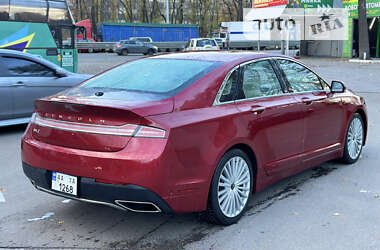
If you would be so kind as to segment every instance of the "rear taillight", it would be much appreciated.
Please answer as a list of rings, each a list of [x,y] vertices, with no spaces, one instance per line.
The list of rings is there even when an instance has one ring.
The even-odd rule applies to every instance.
[[[117,48],[120,48],[122,45],[121,44],[117,44]]]
[[[135,133],[134,137],[141,137],[158,138],[165,138],[166,132],[165,130],[160,129],[151,127],[143,126],[139,126],[139,127],[136,134]]]
[[[48,127],[60,130],[88,133],[95,134],[110,135],[121,136],[136,137],[157,138],[165,138],[166,134],[165,130],[157,128],[132,124],[128,124],[120,126],[101,125],[95,124],[85,124],[73,122],[42,118],[38,114],[34,114],[32,118],[31,123],[35,124],[42,127]]]

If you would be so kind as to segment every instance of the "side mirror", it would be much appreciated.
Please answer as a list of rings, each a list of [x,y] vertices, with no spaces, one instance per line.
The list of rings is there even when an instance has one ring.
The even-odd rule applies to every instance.
[[[346,89],[345,85],[342,82],[338,81],[332,81],[331,86],[331,92],[334,93],[343,93]]]
[[[55,70],[55,75],[59,78],[65,77],[67,76],[66,71],[61,68],[59,68]]]

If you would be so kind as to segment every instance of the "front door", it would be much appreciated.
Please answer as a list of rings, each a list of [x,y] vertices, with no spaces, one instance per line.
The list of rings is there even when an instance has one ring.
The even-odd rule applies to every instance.
[[[332,95],[327,84],[313,72],[302,65],[295,62],[284,59],[277,60],[279,66],[285,75],[294,97],[303,111],[305,119],[305,133],[304,152],[308,159],[314,155],[321,155],[321,150],[335,150],[342,145],[338,145],[342,131],[344,119],[344,112],[340,97]]]
[[[67,26],[69,27],[63,26],[65,27],[61,27],[61,44],[60,48],[61,58],[61,67],[69,71],[73,72],[77,72],[77,63],[76,65],[78,55],[75,46],[74,30],[73,27]]]

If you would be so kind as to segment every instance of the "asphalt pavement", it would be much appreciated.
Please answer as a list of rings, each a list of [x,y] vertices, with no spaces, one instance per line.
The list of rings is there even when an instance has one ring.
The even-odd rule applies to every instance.
[[[98,205],[77,202],[49,195],[35,190],[22,172],[20,156],[20,142],[25,126],[14,126],[0,129],[0,247],[9,248],[25,248],[30,247],[50,249],[54,248],[145,249],[342,249],[380,249],[380,123],[380,65],[350,63],[341,59],[305,58],[304,62],[311,66],[327,80],[343,80],[348,87],[366,98],[369,114],[369,130],[368,141],[360,160],[355,165],[344,165],[334,161],[326,163],[279,182],[254,196],[249,203],[249,210],[239,223],[228,227],[215,226],[200,220],[198,214],[168,215],[136,214]],[[80,54],[80,72],[95,74],[120,63],[136,58],[136,56],[120,57],[114,54]]]

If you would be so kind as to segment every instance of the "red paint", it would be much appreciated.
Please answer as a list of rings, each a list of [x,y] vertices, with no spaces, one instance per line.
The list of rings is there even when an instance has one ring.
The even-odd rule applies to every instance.
[[[253,0],[252,2],[253,8],[259,8],[270,7],[282,5],[286,5],[288,4],[288,0]]]
[[[132,103],[75,99],[74,97],[56,96],[42,99],[36,102],[36,112],[43,116],[47,112],[49,119],[62,120],[76,119],[80,123],[92,123],[116,126],[128,123],[160,128],[166,131],[165,138],[143,138],[125,137],[62,131],[53,128],[39,127],[33,123],[29,126],[22,140],[22,160],[32,166],[84,177],[93,178],[103,183],[134,184],[152,190],[165,200],[174,211],[179,213],[205,210],[212,176],[221,157],[231,148],[237,145],[244,145],[253,151],[257,167],[254,192],[258,192],[269,185],[281,179],[323,162],[342,156],[344,140],[349,120],[356,111],[361,110],[366,114],[365,101],[348,90],[340,94],[332,94],[327,92],[296,94],[286,94],[281,96],[244,101],[214,106],[213,103],[219,88],[228,72],[241,63],[260,58],[272,56],[249,53],[229,53],[204,52],[200,53],[182,53],[158,56],[169,58],[182,58],[202,60],[217,60],[225,63],[173,97],[164,100],[140,103],[136,100]],[[264,111],[253,114],[252,110],[263,107]],[[314,100],[311,105],[304,102],[308,99]],[[40,129],[37,135],[34,129]]]

